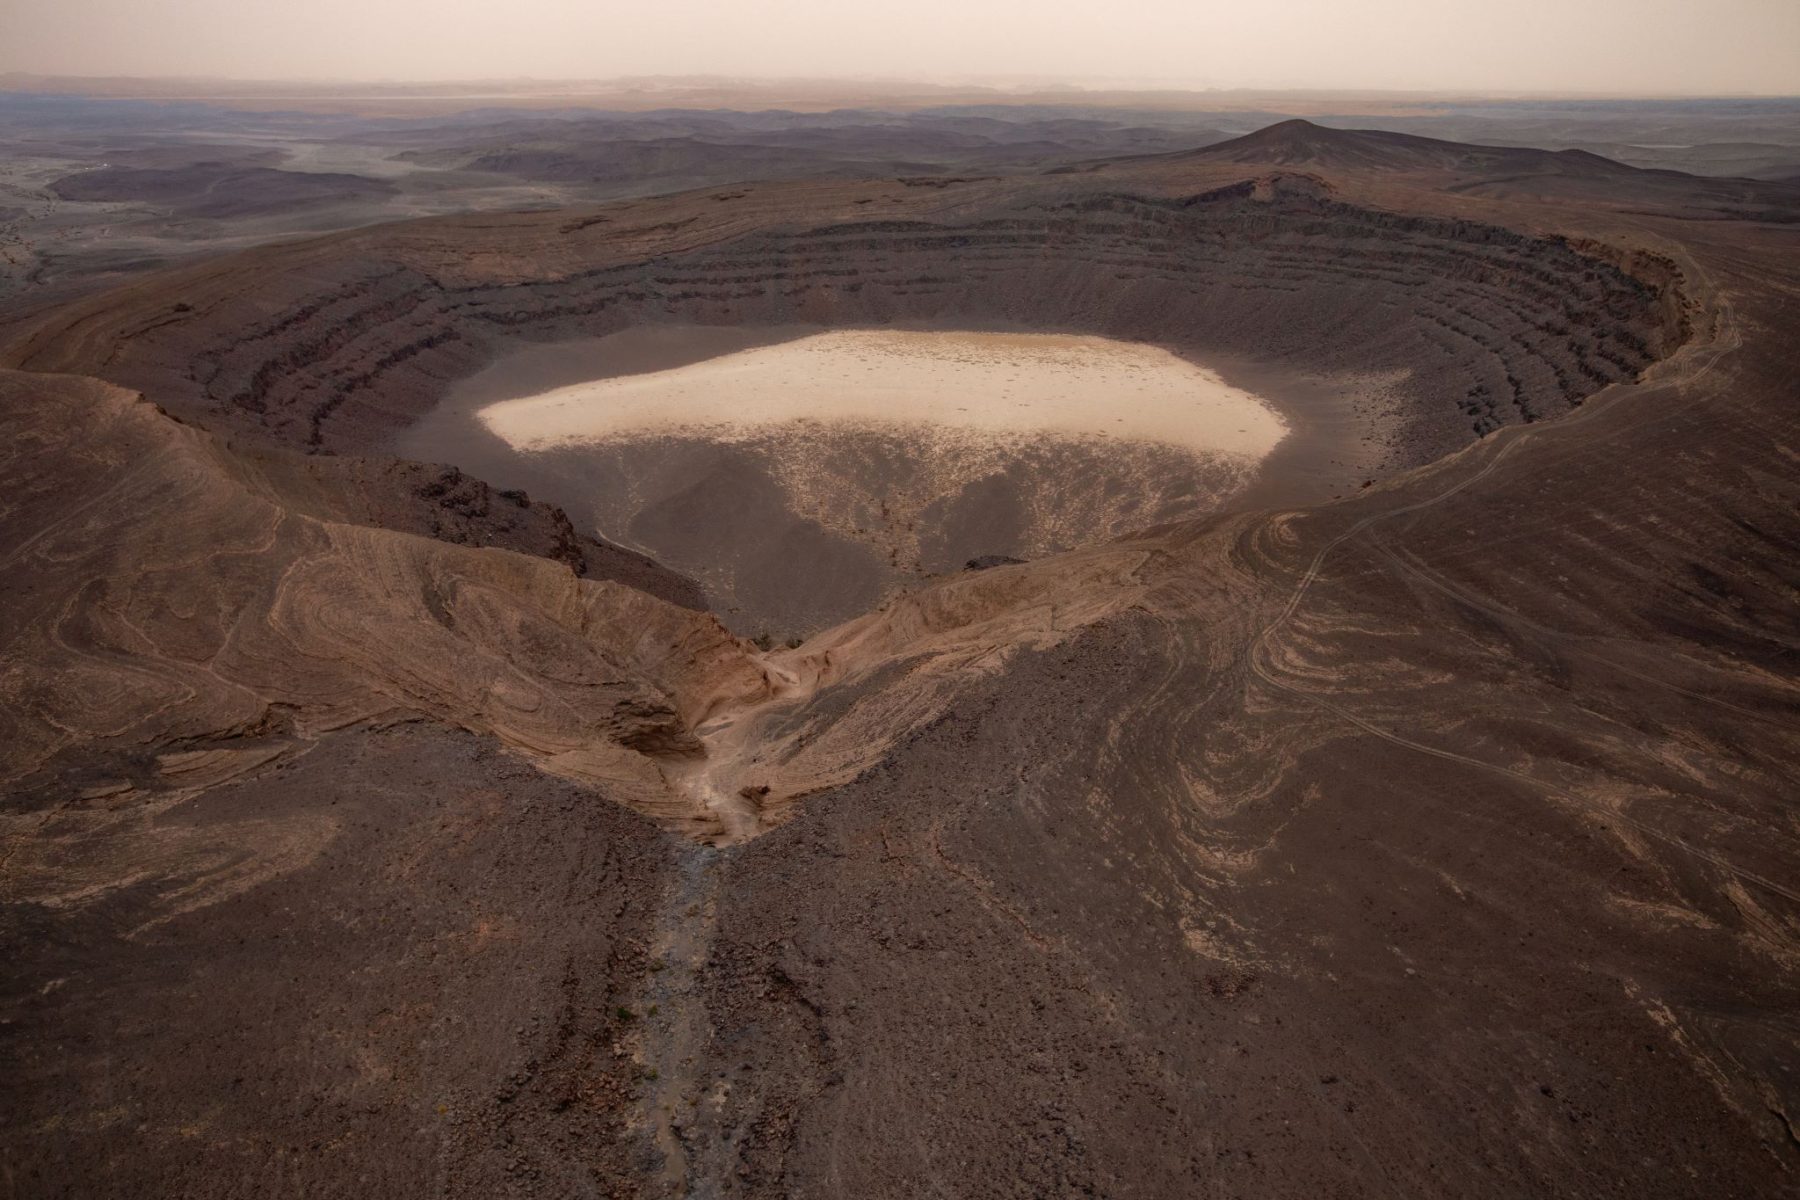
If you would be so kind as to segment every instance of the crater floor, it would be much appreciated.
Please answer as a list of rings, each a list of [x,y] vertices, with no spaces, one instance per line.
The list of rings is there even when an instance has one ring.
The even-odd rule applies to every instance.
[[[507,356],[455,389],[444,405],[404,437],[406,456],[447,462],[553,500],[593,532],[643,551],[701,581],[718,610],[743,634],[805,635],[867,609],[891,592],[985,556],[1032,558],[1165,521],[1208,514],[1244,490],[1291,427],[1269,402],[1199,364],[1155,345],[1094,336],[998,331],[662,326]]]
[[[590,381],[492,405],[481,411],[482,422],[516,449],[525,450],[703,428],[732,439],[758,428],[807,421],[905,427],[923,423],[990,437],[1044,434],[1163,442],[1199,453],[1261,457],[1279,443],[1286,425],[1268,405],[1209,371],[1157,347],[1097,337],[1034,333],[952,332],[867,329],[829,331],[665,370]]]

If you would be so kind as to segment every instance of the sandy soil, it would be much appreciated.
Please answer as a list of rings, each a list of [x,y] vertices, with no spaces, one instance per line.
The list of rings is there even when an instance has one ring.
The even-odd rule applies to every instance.
[[[1197,451],[1263,457],[1283,438],[1287,426],[1270,407],[1207,370],[1157,347],[1073,335],[841,329],[653,373],[592,381],[490,406],[480,415],[489,428],[516,449],[528,450],[635,435],[707,428],[724,437],[762,427],[812,420],[878,425],[929,424],[992,434],[1044,433],[1161,442]]]

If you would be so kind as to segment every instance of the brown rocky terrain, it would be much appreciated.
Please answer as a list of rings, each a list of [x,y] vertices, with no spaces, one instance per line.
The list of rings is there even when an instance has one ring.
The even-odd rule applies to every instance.
[[[1453,148],[1391,160],[1361,134],[1287,128],[1244,146],[1031,178],[763,185],[550,213],[435,219],[268,247],[143,279],[31,321],[5,350],[5,802],[2,1185],[14,1195],[1522,1195],[1800,1195],[1800,856],[1792,766],[1800,755],[1800,501],[1793,191],[1607,168],[1554,187]],[[667,574],[577,576],[553,515],[484,495],[437,518],[425,472],[376,457],[449,388],[509,347],[657,322],[833,325],[923,321],[1091,332],[1311,369],[1391,375],[1394,432],[1383,477],[1336,504],[1235,511],[933,583],[788,649],[762,653],[689,607]]]
[[[1157,343],[1195,361],[1245,360],[1341,381],[1347,392],[1381,381],[1363,428],[1370,475],[1426,462],[1502,425],[1564,413],[1601,387],[1630,377],[1685,336],[1667,263],[1470,218],[1406,215],[1340,195],[1319,176],[1274,169],[1244,179],[1241,141],[1182,160],[1150,158],[1132,174],[1175,172],[1173,185],[1133,191],[1105,172],[1040,179],[750,186],[571,212],[452,218],[277,246],[167,274],[59,311],[25,331],[2,360],[25,369],[96,375],[149,394],[190,420],[300,449],[359,452],[400,445],[404,432],[441,401],[447,384],[532,343],[595,337],[643,325],[1000,327],[1098,334]],[[741,632],[805,635],[855,614],[914,573],[914,552],[832,527],[796,506],[766,455],[681,443],[640,453],[694,461],[689,488],[605,531],[667,554],[684,572],[712,581],[714,600]],[[945,496],[946,561],[1025,548],[1002,539],[972,545],[962,509],[994,513],[1018,495],[991,479]],[[1282,160],[1327,135],[1353,165],[1425,139],[1335,134],[1298,122],[1261,138]],[[596,474],[632,491],[639,473],[586,462],[560,472],[554,497],[584,521],[617,515],[619,504],[570,475]],[[1412,151],[1379,169],[1387,176],[1420,160]],[[1105,473],[1081,465],[1048,478]],[[795,559],[818,565],[811,576],[788,568]],[[873,478],[857,495],[887,496]],[[859,444],[852,457],[883,457]]]

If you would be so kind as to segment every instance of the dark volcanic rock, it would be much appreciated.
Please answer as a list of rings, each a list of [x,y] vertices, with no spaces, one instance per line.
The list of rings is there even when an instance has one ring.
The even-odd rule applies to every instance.
[[[267,1192],[274,1171],[311,1196],[423,1195],[489,1197],[523,1189],[561,1195],[633,1195],[632,1113],[638,1084],[619,1007],[635,997],[663,877],[678,845],[641,819],[572,785],[552,782],[486,740],[423,725],[333,736],[271,774],[142,813],[125,836],[157,851],[149,873],[59,914],[22,904],[7,908],[3,927],[10,969],[0,991],[8,1195],[233,1197]],[[97,843],[67,858],[65,883],[109,871],[108,851]]]
[[[454,467],[394,460],[321,456],[306,464],[312,487],[306,510],[325,517],[421,535],[459,545],[500,547],[563,562],[580,576],[622,582],[684,607],[704,608],[698,585],[647,557],[577,532],[563,511],[516,491],[500,491]]]

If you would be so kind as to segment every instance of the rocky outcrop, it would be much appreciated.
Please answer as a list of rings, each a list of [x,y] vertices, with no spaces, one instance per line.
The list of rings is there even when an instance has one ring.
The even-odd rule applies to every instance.
[[[580,577],[624,583],[688,609],[705,607],[698,585],[651,559],[577,531],[563,509],[534,499],[524,491],[499,489],[453,466],[357,456],[316,456],[299,465],[286,453],[248,450],[241,456],[246,463],[272,462],[280,474],[285,499],[297,509],[325,519],[421,535],[457,545],[497,547],[546,558],[567,566]]]

